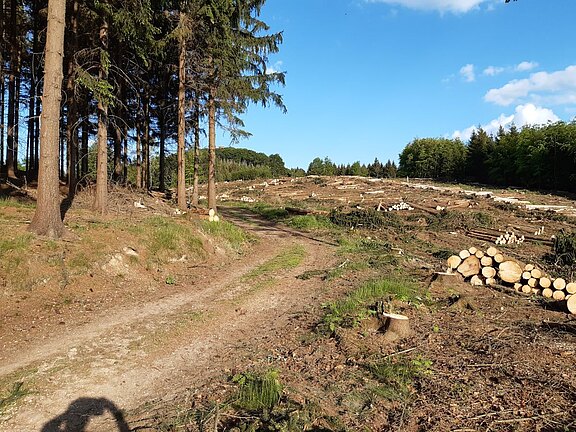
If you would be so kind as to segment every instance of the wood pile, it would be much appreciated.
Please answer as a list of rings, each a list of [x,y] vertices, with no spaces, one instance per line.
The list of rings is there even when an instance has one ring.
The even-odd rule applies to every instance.
[[[394,204],[388,207],[383,206],[380,202],[377,208],[377,211],[389,212],[396,211],[400,211],[405,210],[412,211],[415,209],[411,205],[403,201],[397,204]]]
[[[505,257],[503,253],[494,247],[490,247],[485,251],[471,247],[447,258],[448,272],[455,272],[461,275],[474,286],[491,286],[500,283],[512,286],[516,292],[528,295],[537,295],[558,301],[566,302],[569,313],[576,314],[576,282],[568,282],[562,278],[552,278],[543,271],[532,264],[523,265],[515,260]]]

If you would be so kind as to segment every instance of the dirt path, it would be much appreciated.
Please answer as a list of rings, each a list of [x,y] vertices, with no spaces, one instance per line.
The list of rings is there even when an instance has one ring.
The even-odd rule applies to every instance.
[[[17,354],[10,355],[0,366],[0,379],[19,379],[32,384],[30,393],[17,403],[6,420],[0,423],[0,432],[59,431],[65,425],[79,431],[100,431],[123,430],[121,420],[113,416],[115,409],[129,410],[155,398],[169,398],[187,388],[196,388],[227,371],[243,367],[238,352],[249,352],[263,338],[280,337],[295,316],[306,310],[326,287],[319,279],[301,280],[295,277],[307,270],[326,268],[334,264],[333,247],[292,230],[270,224],[237,210],[224,211],[227,220],[233,221],[261,239],[243,258],[224,262],[216,272],[206,268],[193,271],[206,283],[194,285],[179,293],[160,299],[140,299],[133,307],[109,309],[83,324],[70,323],[47,339],[27,341]],[[263,265],[292,252],[299,258],[297,265],[285,268]]]

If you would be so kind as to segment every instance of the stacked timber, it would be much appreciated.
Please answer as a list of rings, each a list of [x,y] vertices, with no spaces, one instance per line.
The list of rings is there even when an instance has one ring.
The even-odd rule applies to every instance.
[[[568,282],[562,278],[552,278],[543,271],[532,264],[524,265],[512,259],[506,258],[496,247],[489,247],[486,251],[480,250],[475,247],[470,247],[447,259],[448,272],[457,272],[474,286],[490,286],[501,283],[514,287],[515,291],[528,295],[537,295],[558,301],[565,301],[570,313],[576,314],[576,282]]]

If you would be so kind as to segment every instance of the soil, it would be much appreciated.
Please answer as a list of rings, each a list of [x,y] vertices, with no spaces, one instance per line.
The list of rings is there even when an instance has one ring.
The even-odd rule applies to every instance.
[[[286,398],[302,407],[317,406],[317,420],[306,430],[490,431],[576,431],[576,317],[566,314],[560,306],[505,290],[471,286],[458,278],[433,280],[433,274],[446,268],[441,252],[452,252],[472,246],[485,249],[490,243],[471,236],[469,229],[482,224],[532,235],[544,225],[543,241],[560,230],[576,228],[569,209],[563,214],[527,210],[521,206],[501,203],[454,184],[449,187],[356,178],[309,177],[258,182],[237,182],[218,185],[221,217],[249,233],[253,240],[236,249],[205,234],[198,256],[177,256],[154,265],[132,230],[125,228],[155,214],[189,225],[199,215],[179,216],[164,197],[119,190],[112,194],[111,216],[97,219],[89,210],[90,193],[78,197],[65,218],[71,235],[66,241],[31,240],[25,287],[4,274],[0,318],[0,399],[17,383],[22,383],[23,395],[0,413],[0,431],[56,431],[195,430],[192,423],[162,430],[161,425],[185,409],[203,407],[226,400],[234,386],[228,378],[246,370],[278,369]],[[387,207],[406,201],[418,208],[396,212],[402,226],[374,230],[354,229],[350,235],[391,245],[390,263],[360,267],[349,264],[364,257],[345,256],[337,245],[337,234],[329,230],[306,232],[257,216],[237,202],[295,207],[322,213],[341,207],[345,209]],[[326,302],[340,298],[364,281],[397,271],[426,290],[428,300],[417,306],[397,301],[395,310],[409,316],[413,332],[409,337],[390,341],[366,320],[357,327],[342,328],[329,335],[318,331]],[[375,382],[365,371],[372,360],[403,358],[426,364],[426,370],[409,385],[409,398],[377,398],[370,390]],[[550,246],[534,241],[505,248],[507,255],[524,263],[532,263],[549,272],[571,273],[544,260]],[[34,210],[26,205],[0,206],[0,216],[9,240],[23,234]],[[537,203],[575,207],[570,197],[505,190],[493,193]],[[296,250],[301,258],[295,265],[262,270],[263,264]],[[343,267],[338,278],[301,277]],[[80,271],[69,262],[83,255],[95,260]],[[441,217],[439,208],[453,208],[453,218]],[[134,209],[134,201],[141,202],[145,209]],[[129,259],[132,250],[139,259]]]

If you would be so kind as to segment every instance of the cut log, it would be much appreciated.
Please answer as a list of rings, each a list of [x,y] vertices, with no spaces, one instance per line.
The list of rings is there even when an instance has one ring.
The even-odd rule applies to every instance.
[[[518,282],[514,284],[514,289],[516,292],[520,292],[523,285],[523,284]]]
[[[488,278],[487,277],[485,284],[486,282],[486,285],[490,286],[494,286],[496,283],[496,279],[492,277]]]
[[[483,256],[481,259],[481,265],[484,267],[492,267],[493,263],[493,261],[492,257],[488,256]]]
[[[470,253],[468,250],[463,250],[459,252],[459,257],[464,260],[472,255]]]
[[[552,289],[548,288],[544,288],[542,291],[542,296],[546,298],[552,298],[553,294],[554,291]]]
[[[406,337],[411,335],[411,331],[410,327],[409,318],[404,315],[388,313],[384,313],[380,316],[383,321],[383,325],[381,326],[381,330],[385,332],[387,337],[393,339],[397,339]]]
[[[527,282],[528,285],[532,288],[534,288],[538,286],[538,280],[535,278],[530,278]]]
[[[457,269],[457,271],[465,277],[468,277],[479,274],[480,270],[480,261],[474,256],[469,256],[463,261]]]
[[[498,254],[498,249],[492,246],[490,246],[487,250],[487,252],[486,252],[488,256],[493,257],[497,254]]]
[[[524,270],[529,272],[533,270],[534,269],[534,265],[530,264],[526,264],[526,267],[525,265]]]
[[[529,280],[532,276],[531,277],[531,272],[527,271],[524,271],[522,274],[522,279],[525,280]]]
[[[537,288],[532,288],[532,294],[538,296],[540,296],[542,294],[542,290]]]
[[[521,291],[525,294],[532,294],[532,287],[531,287],[528,285],[523,285]]]
[[[493,278],[496,276],[497,272],[493,267],[483,267],[481,271],[482,275],[486,278]]]
[[[470,247],[468,250],[468,251],[470,254],[471,255],[475,255],[478,250],[476,247]]]
[[[505,258],[503,254],[499,253],[497,253],[493,258],[495,262],[499,264],[504,262],[505,260]]]
[[[520,265],[516,261],[508,260],[500,263],[498,275],[502,281],[509,283],[515,283],[521,280],[522,273],[522,269]]]
[[[452,269],[457,269],[460,264],[462,263],[462,259],[458,256],[456,255],[452,255],[452,256],[448,258],[447,263],[449,268]]]
[[[543,289],[550,288],[551,284],[551,280],[547,277],[541,277],[539,281],[539,283],[540,287],[545,288]]]
[[[483,251],[479,250],[478,249],[474,255],[478,258],[480,259],[484,257],[484,255],[485,255]]]
[[[470,283],[474,286],[483,286],[484,284],[484,283],[481,277],[477,275],[473,275],[470,281]]]
[[[543,275],[541,270],[535,268],[533,269],[532,269],[530,273],[531,273],[531,277],[538,279],[540,279]]]
[[[216,211],[212,208],[210,208],[208,213],[210,217],[214,217],[216,215]]]
[[[568,294],[576,294],[576,283],[572,282],[571,282],[567,284],[565,289]]]
[[[568,311],[572,314],[576,314],[576,295],[572,295],[567,301],[567,307]]]
[[[558,278],[554,280],[553,285],[556,290],[563,290],[566,286],[566,281],[562,278]]]
[[[555,290],[552,295],[553,299],[560,301],[565,299],[566,295],[564,291],[562,290]]]

